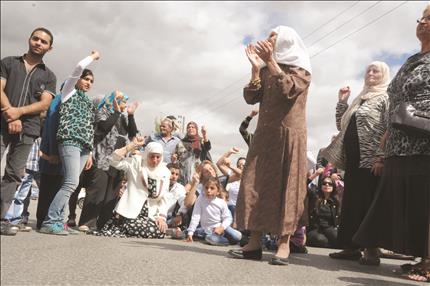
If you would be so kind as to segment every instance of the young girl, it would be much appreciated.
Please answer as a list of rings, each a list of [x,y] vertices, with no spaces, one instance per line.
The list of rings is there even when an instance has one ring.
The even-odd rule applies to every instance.
[[[232,223],[232,217],[230,212],[228,209],[226,201],[221,198],[223,190],[218,178],[210,177],[207,181],[204,186],[205,187],[204,194],[199,196],[195,204],[190,225],[188,229],[187,238],[188,243],[193,241],[193,235],[203,238],[210,244],[213,245],[228,246],[229,242],[236,243],[240,241],[242,234],[238,231],[230,227]],[[197,227],[200,221],[200,226],[198,229]]]

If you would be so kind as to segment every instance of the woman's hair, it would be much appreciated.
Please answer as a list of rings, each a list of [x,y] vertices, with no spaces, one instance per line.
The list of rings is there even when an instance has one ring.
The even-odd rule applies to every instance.
[[[227,199],[228,197],[228,193],[225,191],[218,179],[219,178],[213,177],[209,177],[207,181],[206,181],[204,185],[204,186],[206,190],[206,186],[210,184],[215,184],[219,192],[218,193],[217,197],[221,198],[222,199],[226,199],[226,192],[227,194]]]
[[[322,198],[324,198],[324,194],[322,190],[323,184],[324,181],[328,179],[329,179],[332,184],[332,189],[334,190],[330,193],[330,197],[335,198],[337,198],[337,191],[335,181],[330,177],[332,176],[328,175],[323,177],[322,178],[318,183],[318,188],[317,195]]]
[[[88,75],[91,75],[94,79],[94,75],[92,71],[88,69],[84,69],[80,77],[80,78],[84,78]]]
[[[197,172],[201,175],[201,173],[203,169],[203,167],[207,164],[208,164],[212,167],[215,172],[216,173],[217,173],[217,169],[216,165],[212,162],[208,160],[204,160],[204,162],[203,160],[197,168],[196,171]]]

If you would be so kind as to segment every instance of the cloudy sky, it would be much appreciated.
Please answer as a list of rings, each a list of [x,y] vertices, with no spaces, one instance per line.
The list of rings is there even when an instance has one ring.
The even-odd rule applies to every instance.
[[[171,114],[185,116],[185,123],[192,120],[207,128],[212,145],[212,154],[215,159],[232,146],[239,146],[242,155],[246,155],[247,147],[237,130],[241,122],[255,106],[248,105],[243,101],[242,91],[250,76],[250,65],[244,53],[244,44],[265,38],[273,27],[280,25],[292,26],[303,39],[309,50],[313,69],[312,80],[307,103],[308,148],[316,157],[318,150],[328,144],[331,136],[336,133],[334,116],[338,88],[348,85],[352,90],[350,101],[362,90],[363,74],[367,65],[374,60],[381,60],[390,64],[392,77],[407,57],[419,51],[419,43],[415,35],[416,19],[420,18],[428,1],[392,2],[388,1],[300,2],[120,2],[43,2],[37,1],[17,2],[1,1],[1,57],[24,54],[28,50],[27,40],[34,27],[44,26],[54,33],[54,49],[43,58],[47,64],[57,75],[57,88],[71,72],[78,61],[90,54],[91,50],[99,50],[102,58],[89,67],[95,72],[95,83],[88,95],[100,96],[119,88],[140,104],[136,115],[138,126],[143,134],[149,134],[153,131],[155,118]],[[248,130],[253,131],[256,125],[255,118]]]

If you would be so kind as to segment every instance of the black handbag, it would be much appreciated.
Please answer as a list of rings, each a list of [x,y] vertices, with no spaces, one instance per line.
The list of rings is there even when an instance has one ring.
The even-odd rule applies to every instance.
[[[403,102],[396,107],[391,118],[391,125],[395,128],[401,130],[410,135],[422,137],[423,136],[430,136],[430,112],[427,112],[416,110],[414,106],[407,102]]]

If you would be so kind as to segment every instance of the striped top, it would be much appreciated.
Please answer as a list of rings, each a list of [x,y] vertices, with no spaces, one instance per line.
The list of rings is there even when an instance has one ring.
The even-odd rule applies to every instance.
[[[355,114],[359,144],[360,160],[359,168],[371,168],[376,158],[383,155],[380,150],[379,146],[381,138],[386,130],[388,122],[388,94],[384,94],[361,102],[355,113]],[[346,129],[344,130],[340,130],[340,132],[327,148],[321,150],[321,155],[336,167],[345,170],[346,164],[344,140]],[[348,108],[348,104],[344,103],[338,102],[336,108],[336,124],[338,129],[340,129],[342,117]]]

